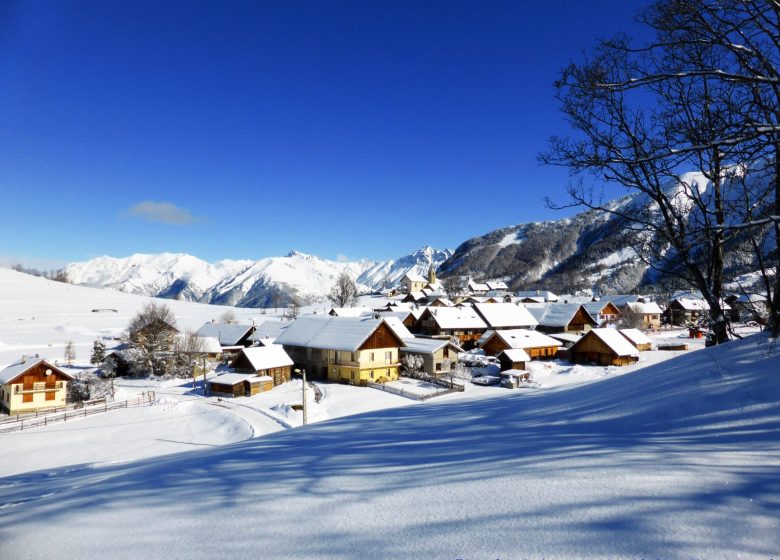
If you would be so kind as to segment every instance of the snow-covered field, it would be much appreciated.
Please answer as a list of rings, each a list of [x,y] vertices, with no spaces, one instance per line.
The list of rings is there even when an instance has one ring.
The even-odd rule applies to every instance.
[[[0,436],[0,558],[262,557],[267,558],[773,558],[780,547],[780,356],[761,334],[722,347],[686,353],[643,352],[640,363],[628,368],[584,367],[562,363],[533,363],[533,376],[544,389],[511,390],[467,384],[467,390],[423,403],[373,389],[319,383],[324,398],[315,404],[313,391],[307,391],[309,427],[300,427],[301,382],[293,381],[264,394],[236,399],[205,398],[188,381],[121,380],[118,399],[154,389],[158,403]],[[64,343],[73,338],[83,363],[95,337],[117,335],[148,298],[59,284],[0,269],[0,367],[31,351],[60,360]],[[183,326],[194,327],[221,314],[226,308],[168,301]],[[397,385],[419,393],[431,388],[404,379]],[[236,310],[242,319],[263,319],[256,310]],[[682,341],[683,331],[664,331],[657,336]],[[92,313],[92,308],[116,308],[118,313]]]

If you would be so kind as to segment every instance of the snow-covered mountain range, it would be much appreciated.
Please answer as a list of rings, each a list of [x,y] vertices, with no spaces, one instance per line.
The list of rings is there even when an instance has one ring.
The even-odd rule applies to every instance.
[[[363,260],[352,262],[338,262],[294,251],[283,257],[271,257],[258,260],[226,260],[210,263],[188,254],[137,254],[124,258],[100,257],[83,262],[71,263],[64,269],[73,284],[113,289],[124,292],[207,303],[252,307],[282,306],[294,299],[301,304],[325,300],[339,274],[346,271],[356,282],[360,291],[369,292],[398,283],[406,273],[426,274],[430,266],[437,267],[452,255],[452,250],[437,250],[426,246],[397,260],[379,261]]]
[[[668,291],[686,286],[672,274],[658,271],[674,269],[675,257],[667,245],[649,263],[639,259],[633,247],[639,244],[638,238],[643,236],[651,242],[661,246],[650,231],[630,234],[625,220],[617,214],[603,210],[589,210],[564,219],[520,224],[500,229],[468,240],[457,247],[452,257],[442,264],[438,272],[441,277],[456,276],[479,280],[502,279],[513,289],[544,289],[559,293],[574,293],[581,290],[596,293],[627,293],[653,290]],[[701,172],[689,172],[670,182],[666,194],[691,224],[700,220],[697,208],[689,194],[694,190],[699,193],[703,204],[710,204],[713,196],[710,181]],[[757,269],[752,248],[743,237],[738,236],[728,241],[725,268],[726,280]],[[655,205],[643,192],[617,198],[605,206],[623,215],[634,215],[659,222],[662,218]],[[723,196],[734,198],[734,206],[738,208],[743,191],[739,185],[730,188],[728,183],[723,186]],[[749,181],[759,191],[761,174],[756,171]],[[768,237],[765,251],[772,252],[775,242]],[[737,214],[727,213],[727,221],[740,219]]]

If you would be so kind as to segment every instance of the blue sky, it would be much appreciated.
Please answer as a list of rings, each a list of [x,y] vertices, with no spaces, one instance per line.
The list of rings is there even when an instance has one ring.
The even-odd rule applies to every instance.
[[[294,249],[327,257],[393,259],[426,244],[452,248],[469,238],[503,226],[565,216],[544,207],[544,196],[565,197],[566,170],[541,166],[536,160],[551,135],[568,132],[551,86],[561,68],[599,37],[632,30],[632,17],[643,3],[607,0],[548,2],[313,2],[92,2],[0,1],[0,259],[42,263],[82,260],[101,255],[124,256],[137,252],[187,252],[210,261],[280,255]]]

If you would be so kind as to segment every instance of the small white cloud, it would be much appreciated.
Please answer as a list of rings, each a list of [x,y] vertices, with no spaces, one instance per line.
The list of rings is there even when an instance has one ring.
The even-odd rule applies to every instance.
[[[135,205],[129,209],[128,214],[132,217],[139,218],[149,222],[154,222],[175,225],[188,225],[200,220],[189,211],[167,202],[144,201]]]
[[[349,260],[347,256],[343,254],[338,254],[336,257],[336,261],[339,262],[344,263],[349,262]]]

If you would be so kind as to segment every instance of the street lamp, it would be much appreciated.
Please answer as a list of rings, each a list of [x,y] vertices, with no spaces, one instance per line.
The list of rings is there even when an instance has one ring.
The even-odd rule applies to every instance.
[[[306,391],[307,382],[306,379],[306,374],[305,367],[301,369],[294,369],[295,373],[302,374],[302,378],[303,382],[302,387],[302,402],[303,420],[302,425],[307,425],[307,414]]]

